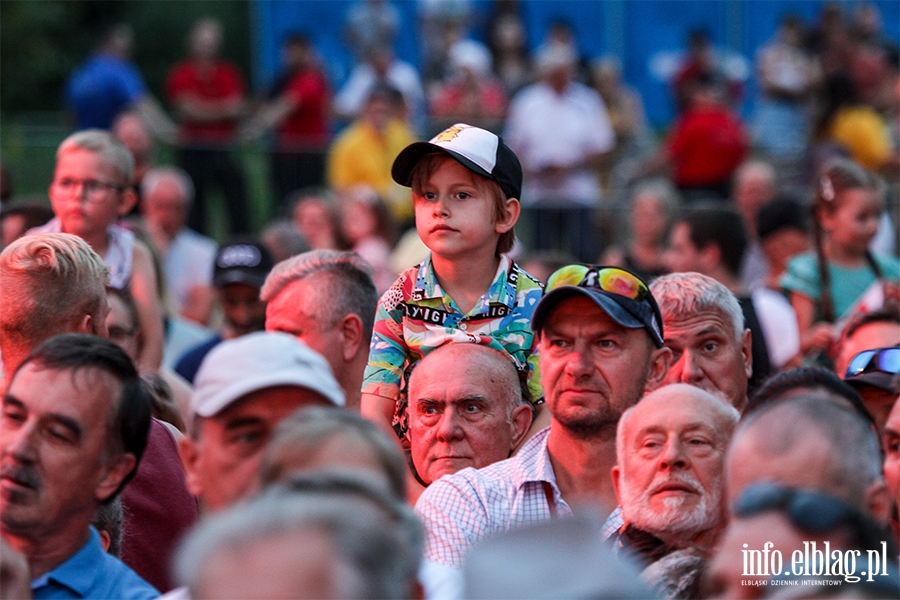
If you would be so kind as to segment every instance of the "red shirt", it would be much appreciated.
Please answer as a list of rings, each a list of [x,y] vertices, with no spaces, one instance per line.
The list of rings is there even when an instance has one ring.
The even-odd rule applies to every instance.
[[[244,97],[245,87],[241,74],[233,64],[221,60],[215,63],[210,71],[200,70],[194,61],[189,60],[178,64],[170,71],[166,83],[166,92],[170,102],[176,105],[179,101],[189,98],[207,102],[232,100]],[[208,122],[199,122],[182,119],[180,125],[180,138],[183,143],[201,143],[205,142],[222,143],[229,141],[236,127],[236,120],[231,118]]]
[[[748,138],[743,125],[738,118],[723,107],[705,107],[688,111],[677,123],[667,145],[670,159],[674,167],[674,179],[677,186],[690,187],[698,187],[721,184],[727,182],[748,151]]]
[[[308,69],[294,75],[287,84],[282,93],[295,102],[297,106],[278,129],[278,145],[282,148],[321,148],[326,145],[329,131],[328,115],[330,108],[330,89],[322,73],[314,69]]]

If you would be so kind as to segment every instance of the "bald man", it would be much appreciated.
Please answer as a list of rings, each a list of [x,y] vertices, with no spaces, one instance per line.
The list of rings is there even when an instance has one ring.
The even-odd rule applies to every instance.
[[[524,401],[517,372],[509,357],[486,346],[453,342],[430,353],[417,365],[410,378],[408,394],[409,438],[413,463],[421,481],[427,485],[446,474],[454,473],[466,467],[481,468],[509,457],[528,431],[532,421],[532,408]]]

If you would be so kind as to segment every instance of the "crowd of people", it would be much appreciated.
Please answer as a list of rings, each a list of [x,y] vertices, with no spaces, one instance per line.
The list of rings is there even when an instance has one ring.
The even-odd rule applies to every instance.
[[[256,112],[248,113],[241,74],[219,56],[222,28],[213,18],[199,21],[190,34],[190,57],[172,69],[166,87],[176,127],[127,60],[128,30],[117,27],[67,88],[75,108],[110,71],[129,85],[92,104],[58,148],[47,207],[4,201],[0,312],[0,598],[435,598],[558,597],[664,598],[885,597],[900,596],[900,267],[896,246],[897,143],[876,158],[852,121],[877,116],[897,130],[897,97],[884,106],[883,88],[899,85],[896,45],[884,45],[869,5],[861,5],[852,28],[830,3],[814,30],[789,17],[760,57],[760,128],[751,136],[733,108],[743,89],[721,69],[708,39],[696,32],[672,91],[679,113],[669,140],[653,151],[637,95],[623,85],[616,61],[585,62],[566,23],[553,23],[533,59],[515,52],[517,14],[499,14],[491,43],[459,38],[464,19],[452,10],[426,23],[447,35],[427,53],[430,84],[390,53],[398,18],[388,1],[355,5],[348,21],[348,40],[361,62],[333,102],[310,40],[293,34],[284,43],[285,74]],[[233,143],[272,132],[273,204],[283,217],[253,232]],[[617,176],[626,182],[631,237],[601,244],[596,209]],[[208,190],[217,186],[226,198],[232,233],[221,245],[207,236]],[[154,164],[154,142],[176,143],[178,166]],[[835,84],[859,86],[855,105],[837,103]],[[428,115],[445,120],[430,141],[420,141]],[[329,122],[335,113],[352,120],[332,141]]]

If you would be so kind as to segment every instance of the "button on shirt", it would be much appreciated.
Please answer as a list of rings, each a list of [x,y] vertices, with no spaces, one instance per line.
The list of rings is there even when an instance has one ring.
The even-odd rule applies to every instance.
[[[98,532],[91,526],[89,540],[80,550],[60,566],[31,582],[34,600],[65,598],[83,598],[137,600],[156,598],[160,596],[159,592],[118,559],[106,553],[102,549]]]
[[[408,365],[421,359],[424,355],[448,341],[483,344],[510,355],[521,372],[535,371],[537,357],[533,355],[535,336],[530,327],[532,315],[542,293],[541,284],[519,268],[508,256],[502,255],[493,283],[470,312],[464,315],[452,299],[443,292],[437,280],[430,256],[423,263],[404,272],[379,301],[368,362],[364,376],[363,392],[396,400],[399,394],[403,371]],[[534,399],[535,387],[531,386]]]

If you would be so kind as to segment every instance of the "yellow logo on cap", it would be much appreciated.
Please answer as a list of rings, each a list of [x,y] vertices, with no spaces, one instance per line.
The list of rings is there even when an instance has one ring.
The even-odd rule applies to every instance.
[[[470,127],[469,125],[455,125],[445,130],[436,136],[432,141],[433,143],[448,142],[456,138],[462,130]]]

